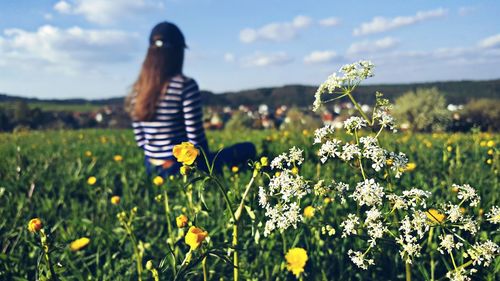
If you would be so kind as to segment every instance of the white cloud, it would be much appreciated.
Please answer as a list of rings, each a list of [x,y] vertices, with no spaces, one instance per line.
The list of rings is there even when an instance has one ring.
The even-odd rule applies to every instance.
[[[235,61],[235,55],[232,53],[225,53],[224,55],[224,59],[226,62],[230,62],[231,63]]]
[[[404,26],[410,25],[430,19],[443,17],[447,15],[448,11],[442,8],[437,9],[425,11],[418,11],[415,15],[411,16],[398,16],[394,18],[375,17],[369,22],[362,23],[360,27],[354,29],[353,34],[357,36],[375,33],[379,33]]]
[[[57,2],[53,7],[55,11],[56,11],[63,14],[70,14],[72,10],[72,9],[71,5],[67,2],[63,0],[58,2]]]
[[[241,59],[241,64],[245,67],[262,67],[276,65],[281,65],[285,64],[290,63],[293,59],[284,52],[278,52],[269,54],[265,54],[258,52],[254,54]]]
[[[322,26],[329,27],[338,25],[340,23],[340,19],[336,17],[328,17],[330,18],[326,18],[319,21],[319,24]]]
[[[117,20],[125,17],[129,17],[138,13],[149,12],[159,8],[163,8],[163,4],[149,0],[115,0],[111,1],[97,0],[74,0],[70,3],[62,0],[54,5],[54,9],[60,13],[65,14],[71,14],[82,15],[90,22],[106,25],[116,22]]]
[[[287,41],[294,38],[299,30],[306,28],[311,25],[312,19],[306,16],[300,15],[294,18],[291,22],[280,22],[270,23],[261,27],[256,29],[250,28],[246,28],[240,31],[240,41],[244,43],[251,43],[260,40],[274,41],[277,42]]]
[[[14,67],[57,69],[74,72],[81,67],[120,62],[124,62],[130,60],[133,52],[137,50],[137,35],[122,31],[116,30],[99,30],[83,29],[79,27],[74,27],[63,29],[50,25],[43,25],[33,32],[20,29],[5,29],[3,36],[0,34],[0,64],[5,65],[10,65]]]
[[[303,61],[307,64],[323,63],[327,63],[333,61],[337,56],[336,52],[328,50],[324,50],[326,51],[314,51],[304,57]]]
[[[500,33],[483,39],[480,41],[478,45],[482,48],[496,48],[500,47]]]
[[[366,40],[361,42],[356,42],[351,44],[346,53],[350,55],[357,54],[362,54],[379,52],[391,49],[395,47],[399,42],[397,39],[390,37],[386,37],[381,39],[373,41]]]

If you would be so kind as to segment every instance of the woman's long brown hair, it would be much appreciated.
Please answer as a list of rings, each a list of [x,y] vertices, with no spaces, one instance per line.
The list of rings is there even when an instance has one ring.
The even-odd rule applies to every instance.
[[[184,48],[171,46],[165,47],[158,47],[154,45],[149,47],[138,78],[133,86],[131,94],[126,102],[129,113],[131,117],[134,121],[151,121],[154,117],[157,103],[160,98],[165,93],[161,92],[167,87],[168,79],[178,74],[182,74],[182,70],[184,55]]]

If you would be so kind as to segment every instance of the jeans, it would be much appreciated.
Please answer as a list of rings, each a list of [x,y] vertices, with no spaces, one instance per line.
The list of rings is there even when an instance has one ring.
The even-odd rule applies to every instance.
[[[256,149],[254,144],[250,142],[245,142],[241,143],[238,143],[222,150],[218,154],[209,152],[207,156],[210,166],[215,158],[214,169],[216,173],[221,173],[224,166],[229,167],[238,166],[244,169],[244,166],[248,160],[255,159],[256,155]],[[150,163],[149,159],[146,155],[145,160],[146,171],[149,177],[154,173],[166,179],[168,176],[177,174],[182,164],[176,161],[175,157],[169,158],[175,162],[170,168],[164,168],[161,166],[156,166]],[[207,172],[208,170],[203,155],[199,155],[195,163],[198,168]]]

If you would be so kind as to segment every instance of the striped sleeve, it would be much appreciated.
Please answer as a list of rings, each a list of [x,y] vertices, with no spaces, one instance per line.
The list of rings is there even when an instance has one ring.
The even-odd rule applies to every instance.
[[[185,82],[182,94],[182,106],[185,125],[187,137],[190,142],[196,145],[200,146],[207,152],[207,143],[203,126],[203,116],[201,95],[197,84],[195,80],[190,79]]]
[[[143,148],[146,143],[146,141],[144,131],[140,123],[138,122],[133,122],[132,125],[136,143],[137,143],[137,146]]]

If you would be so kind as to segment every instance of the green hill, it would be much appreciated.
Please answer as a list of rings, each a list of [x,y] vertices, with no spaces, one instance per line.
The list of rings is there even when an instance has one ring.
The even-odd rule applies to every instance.
[[[491,98],[500,99],[500,79],[495,80],[477,81],[457,81],[399,84],[388,84],[366,85],[358,87],[355,94],[360,102],[371,104],[374,100],[374,92],[379,91],[384,93],[386,97],[392,100],[408,91],[420,88],[426,88],[435,87],[445,95],[448,103],[459,104],[464,104],[471,100],[481,98]],[[262,104],[273,106],[283,105],[304,107],[311,106],[317,86],[297,85],[287,85],[280,87],[272,87],[221,93],[217,94],[207,91],[202,91],[202,95],[204,99],[205,105],[214,106],[230,106],[234,107],[242,105],[256,106]],[[116,106],[121,107],[123,104],[123,97],[91,100],[83,99],[55,99],[45,100],[34,98],[28,98],[18,97],[0,94],[0,107],[10,106],[16,102],[23,101],[27,103],[32,107],[36,107],[47,110],[58,111],[75,111],[84,112],[93,111],[104,106]]]

